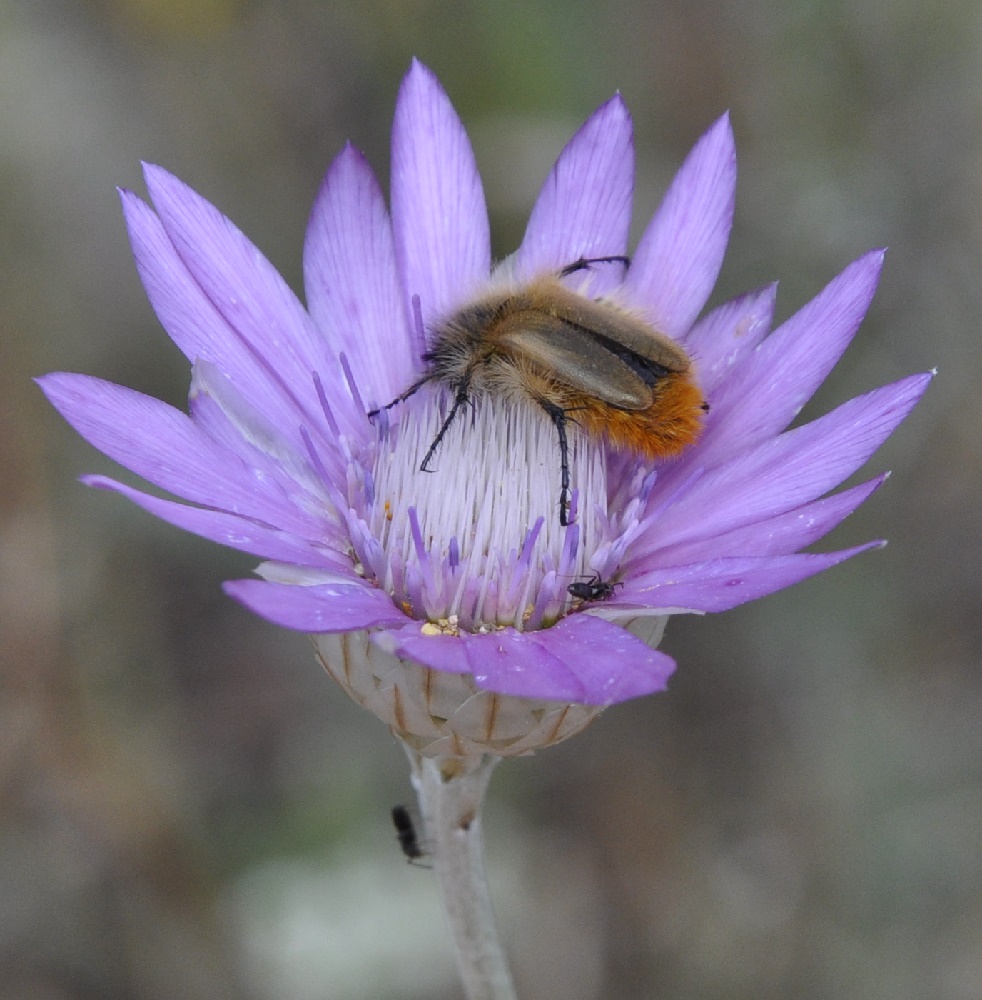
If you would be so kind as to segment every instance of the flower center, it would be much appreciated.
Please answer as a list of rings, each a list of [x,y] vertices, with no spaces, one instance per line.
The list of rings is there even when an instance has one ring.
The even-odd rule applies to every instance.
[[[443,390],[425,388],[399,406],[397,423],[382,419],[373,472],[374,490],[365,513],[366,527],[379,547],[374,553],[359,553],[367,573],[413,616],[474,631],[503,624],[531,630],[552,624],[570,605],[569,584],[589,574],[590,560],[601,541],[606,521],[607,481],[602,445],[583,436],[572,422],[568,425],[570,482],[573,499],[570,526],[561,526],[559,514],[561,454],[554,425],[542,410],[520,399],[478,397],[458,412],[424,472],[419,466],[446,419],[449,397]]]

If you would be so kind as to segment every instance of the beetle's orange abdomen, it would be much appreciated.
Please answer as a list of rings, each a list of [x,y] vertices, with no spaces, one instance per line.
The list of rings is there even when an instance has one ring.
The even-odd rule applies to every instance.
[[[687,372],[667,374],[652,387],[652,403],[647,409],[639,410],[618,409],[595,397],[577,395],[569,397],[566,406],[570,419],[578,424],[589,437],[605,441],[619,449],[630,451],[650,459],[663,459],[675,456],[697,440],[702,429],[706,407],[702,392]]]

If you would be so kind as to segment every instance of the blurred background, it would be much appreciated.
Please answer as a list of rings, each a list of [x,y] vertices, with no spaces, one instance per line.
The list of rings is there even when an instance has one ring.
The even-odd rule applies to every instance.
[[[555,156],[584,117],[619,88],[634,113],[639,161],[635,227],[640,230],[693,141],[728,107],[737,136],[740,170],[735,228],[714,302],[779,278],[778,320],[786,318],[865,249],[890,245],[882,286],[858,339],[803,417],[814,416],[862,391],[936,364],[941,372],[925,400],[861,475],[893,469],[889,483],[825,543],[827,549],[885,536],[891,545],[769,599],[717,617],[674,619],[664,645],[681,665],[668,694],[612,708],[582,736],[532,758],[504,763],[493,781],[486,821],[494,895],[522,999],[977,1000],[982,994],[982,454],[982,279],[982,8],[975,2],[632,0],[384,0],[0,0],[0,991],[1,1000],[451,1000],[460,996],[431,874],[405,865],[388,820],[392,804],[412,801],[404,756],[383,725],[348,702],[319,670],[306,639],[255,619],[220,593],[221,580],[249,575],[255,561],[185,534],[75,480],[82,472],[116,472],[49,409],[29,377],[57,368],[97,374],[184,406],[188,368],[155,321],[133,268],[113,186],[141,188],[140,159],[167,166],[234,218],[299,292],[304,224],[322,173],[347,138],[362,148],[387,183],[389,130],[397,88],[413,54],[436,70],[470,132],[484,177],[499,257],[518,244],[531,203]]]

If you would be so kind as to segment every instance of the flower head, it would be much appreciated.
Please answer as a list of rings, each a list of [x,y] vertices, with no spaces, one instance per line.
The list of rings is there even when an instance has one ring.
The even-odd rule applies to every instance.
[[[654,646],[670,613],[721,611],[795,583],[876,544],[824,554],[802,553],[871,495],[884,477],[829,495],[869,457],[915,405],[931,376],[917,375],[866,394],[801,427],[786,429],[849,344],[869,306],[883,253],[860,257],[787,322],[771,332],[774,287],[751,293],[701,316],[723,259],[733,211],[736,154],[725,116],[699,140],[625,265],[634,183],[630,116],[619,96],[600,107],[571,139],[541,190],[519,250],[494,269],[482,186],[464,129],[432,73],[414,63],[400,91],[393,132],[391,217],[367,162],[350,145],[334,160],[314,205],[303,255],[307,309],[238,229],[193,191],[157,166],[145,168],[152,207],[127,190],[120,193],[139,274],[162,325],[191,363],[190,413],[90,376],[56,373],[39,380],[53,405],[95,447],[178,500],[163,499],[104,476],[85,477],[90,485],[119,492],[165,521],[261,558],[260,579],[229,582],[228,593],[272,622],[313,634],[321,659],[343,686],[425,754],[522,753],[575,732],[606,704],[663,689],[675,663]],[[604,259],[563,280],[576,294],[630,311],[685,349],[709,408],[698,440],[671,461],[651,461],[586,432],[568,415],[569,518],[557,518],[561,489],[555,420],[519,395],[500,393],[472,398],[448,424],[453,394],[434,384],[385,409],[418,379],[434,326],[497,287],[561,275],[574,261]],[[420,463],[439,436],[426,472]]]

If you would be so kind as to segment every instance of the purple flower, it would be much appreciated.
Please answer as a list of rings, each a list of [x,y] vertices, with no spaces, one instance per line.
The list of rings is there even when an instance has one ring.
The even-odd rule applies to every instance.
[[[559,456],[554,427],[543,413],[521,401],[478,399],[451,426],[426,473],[418,466],[447,413],[448,394],[428,387],[369,421],[366,412],[390,402],[420,375],[425,330],[487,289],[503,272],[517,282],[559,272],[574,260],[627,254],[633,180],[631,119],[619,96],[599,107],[571,140],[542,188],[520,248],[492,275],[488,221],[480,180],[465,131],[433,74],[414,63],[400,91],[393,129],[391,219],[376,180],[360,153],[348,146],[332,164],[313,208],[303,256],[307,310],[244,235],[203,199],[159,167],[146,167],[151,207],[130,191],[120,192],[138,269],[159,320],[192,364],[189,415],[131,390],[84,375],[55,373],[38,380],[50,400],[87,441],[178,501],[159,498],[103,476],[86,477],[87,484],[119,492],[164,521],[262,558],[258,579],[228,582],[226,591],[257,613],[283,626],[312,633],[325,664],[354,697],[427,746],[458,753],[462,732],[482,733],[502,752],[525,752],[548,732],[561,739],[607,704],[663,689],[675,663],[653,646],[669,613],[722,611],[797,582],[880,543],[824,554],[802,553],[872,494],[884,477],[828,495],[866,461],[918,401],[931,375],[917,375],[858,397],[804,426],[785,430],[847,347],[871,302],[883,256],[878,250],[858,259],[788,321],[770,333],[774,286],[745,295],[699,318],[720,269],[732,218],[736,168],[732,134],[725,116],[696,143],[631,257],[631,266],[600,265],[569,279],[585,294],[624,303],[687,349],[710,407],[700,439],[677,459],[653,465],[569,429],[574,524],[559,524]],[[531,716],[502,723],[500,695],[529,699]],[[569,584],[592,579],[617,585],[597,588],[595,602],[571,597]]]

